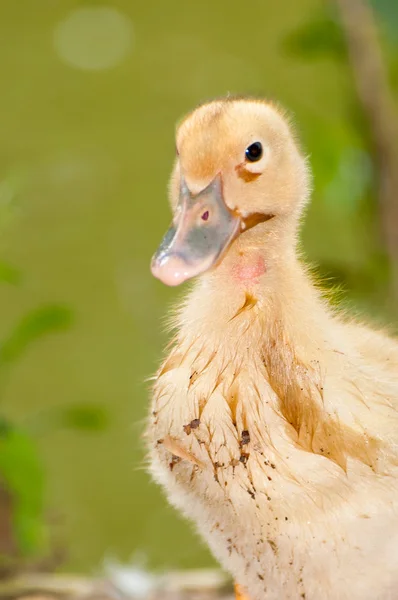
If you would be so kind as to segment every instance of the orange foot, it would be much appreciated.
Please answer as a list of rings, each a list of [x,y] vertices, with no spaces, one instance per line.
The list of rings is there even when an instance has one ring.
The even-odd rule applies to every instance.
[[[241,587],[237,584],[235,584],[235,592],[236,600],[249,600],[248,596],[244,593]]]

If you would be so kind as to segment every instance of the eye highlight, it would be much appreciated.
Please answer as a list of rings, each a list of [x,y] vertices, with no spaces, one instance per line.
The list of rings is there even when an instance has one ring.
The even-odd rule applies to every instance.
[[[245,155],[247,160],[251,162],[256,162],[260,160],[263,155],[263,148],[261,143],[259,142],[254,142],[254,143],[247,147],[245,151]]]

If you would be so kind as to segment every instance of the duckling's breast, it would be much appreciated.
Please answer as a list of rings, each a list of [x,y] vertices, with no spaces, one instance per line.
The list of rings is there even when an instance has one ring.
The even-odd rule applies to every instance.
[[[307,511],[308,499],[302,492],[307,483],[315,484],[319,472],[319,483],[324,483],[325,457],[303,451],[292,434],[292,427],[281,412],[279,399],[270,383],[262,354],[247,343],[244,336],[239,340],[224,339],[224,344],[217,346],[199,338],[188,344],[182,344],[173,350],[158,373],[154,388],[151,417],[148,431],[154,476],[169,488],[174,483],[207,504],[212,502],[228,504],[230,510],[238,510],[249,501],[255,511],[260,510],[262,517],[272,512],[274,520],[288,521],[292,508],[292,493],[297,495],[294,509],[297,515],[300,503]],[[334,475],[343,482],[342,472],[336,464],[329,463],[325,474],[330,478]]]
[[[185,352],[174,350],[165,362],[155,382],[151,419],[148,431],[150,442],[151,469],[154,476],[165,488],[171,502],[193,520],[215,555],[228,570],[242,572],[240,580],[244,580],[246,568],[245,550],[253,557],[253,547],[257,557],[253,568],[263,596],[263,567],[260,562],[265,559],[271,565],[277,562],[277,543],[275,537],[280,527],[288,525],[288,513],[284,513],[283,503],[277,498],[275,482],[284,475],[277,470],[275,453],[267,424],[272,423],[272,403],[267,400],[273,393],[262,374],[263,367],[258,357],[248,355],[239,347],[227,356],[219,351],[206,352],[198,341]]]
[[[372,548],[368,540],[383,539],[391,525],[392,495],[371,465],[357,460],[350,462],[348,472],[326,457],[302,448],[292,435],[292,428],[280,410],[280,403],[272,386],[261,355],[242,339],[238,340],[225,339],[221,346],[199,338],[176,346],[164,363],[155,381],[150,422],[147,430],[152,475],[165,489],[171,502],[196,523],[198,529],[220,562],[243,583],[256,581],[254,600],[266,598],[299,598],[304,591],[306,569],[313,569],[307,579],[317,583],[312,594],[305,588],[306,597],[319,599],[317,586],[333,580],[333,573],[344,566],[348,578],[365,562],[370,564]],[[374,501],[377,497],[378,510],[375,519]],[[347,597],[339,590],[341,599]],[[341,559],[347,553],[347,561]]]
[[[275,468],[275,455],[270,437],[269,426],[275,418],[271,400],[273,392],[262,373],[264,367],[255,355],[250,356],[240,349],[236,349],[236,355],[227,355],[215,350],[205,354],[199,342],[191,346],[185,355],[175,350],[165,362],[155,383],[150,427],[149,432],[153,453],[168,475],[190,490],[199,488],[201,495],[207,496],[206,486],[210,485],[217,490],[216,498],[230,501],[237,491],[254,499],[256,495],[256,472],[261,472],[260,493],[267,494],[267,481],[271,483]]]
[[[286,421],[280,413],[276,396],[268,381],[261,356],[246,345],[243,336],[240,342],[226,343],[218,349],[205,346],[198,340],[187,347],[174,349],[158,373],[154,389],[151,419],[148,429],[152,474],[165,488],[170,501],[195,523],[220,563],[243,582],[249,576],[256,580],[259,591],[258,598],[265,598],[264,572],[267,571],[267,585],[278,591],[284,580],[296,591],[302,589],[300,571],[303,566],[299,550],[300,526],[315,514],[316,491],[305,489],[305,477],[313,468],[311,454],[297,451],[286,429]],[[279,572],[282,568],[285,574],[282,581]],[[330,472],[338,468],[331,464]],[[307,491],[312,497],[309,505]]]

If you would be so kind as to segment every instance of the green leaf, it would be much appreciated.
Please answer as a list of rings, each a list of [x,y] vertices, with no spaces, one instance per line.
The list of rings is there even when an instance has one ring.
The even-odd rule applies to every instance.
[[[108,424],[108,415],[104,408],[96,405],[77,405],[64,408],[58,412],[58,423],[66,427],[86,431],[95,431],[104,430]]]
[[[23,185],[23,181],[25,177],[22,171],[19,169],[8,172],[4,178],[0,180],[0,231],[3,231],[12,224],[19,215],[19,209],[17,203],[17,198]]]
[[[43,511],[44,477],[42,468],[35,445],[29,437],[21,431],[14,428],[8,428],[8,430],[0,436],[0,477],[5,483],[13,498],[13,517],[16,537],[20,551],[24,554],[30,554],[36,551],[41,545],[43,541]]]
[[[52,407],[38,412],[24,421],[24,428],[33,437],[43,436],[58,430],[67,428],[86,432],[90,431],[103,431],[109,425],[109,415],[104,407],[93,404],[77,404],[72,406],[60,407]],[[1,430],[1,418],[0,420],[0,432]]]
[[[21,277],[21,272],[13,266],[1,261],[0,262],[0,282],[3,282],[15,285],[20,283]]]
[[[395,93],[396,94],[398,90],[398,53],[397,56],[394,56],[391,61],[390,74],[391,82],[393,89]]]
[[[351,215],[355,216],[358,212],[368,189],[373,180],[374,176],[372,164],[370,156],[361,149],[353,147],[345,148],[340,157],[339,166],[334,177],[324,191],[324,201],[329,205],[329,209],[339,213],[340,217],[347,218]]]
[[[346,56],[346,46],[341,28],[337,21],[322,15],[315,20],[310,21],[288,35],[284,42],[284,48],[288,54],[307,59],[316,59],[327,56],[340,60]]]
[[[11,429],[12,427],[11,423],[6,419],[2,416],[0,416],[0,439],[3,437],[5,437]]]
[[[72,321],[72,311],[67,307],[56,305],[38,308],[34,310],[23,317],[23,318],[10,335],[2,344],[0,348],[0,364],[10,363],[16,360],[26,349],[31,343],[47,334],[54,332],[68,329]]]
[[[375,12],[377,17],[380,17],[392,41],[398,44],[398,3],[393,0],[370,0],[370,3]]]

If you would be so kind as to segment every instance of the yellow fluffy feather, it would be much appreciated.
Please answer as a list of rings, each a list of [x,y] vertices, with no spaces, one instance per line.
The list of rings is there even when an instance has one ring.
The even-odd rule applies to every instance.
[[[281,111],[266,102],[248,99],[225,99],[200,106],[183,121],[177,132],[177,157],[170,184],[171,207],[177,208],[182,173],[191,194],[198,194],[221,172],[225,202],[232,214],[265,214],[273,217],[238,234],[218,261],[197,279],[173,321],[177,331],[171,351],[158,372],[154,385],[148,434],[152,475],[165,489],[171,503],[191,519],[222,565],[254,600],[274,599],[339,600],[392,600],[398,598],[398,343],[386,335],[344,318],[330,308],[297,255],[297,229],[310,192],[309,168]],[[245,148],[259,138],[265,151],[260,161],[251,164],[245,160]]]

